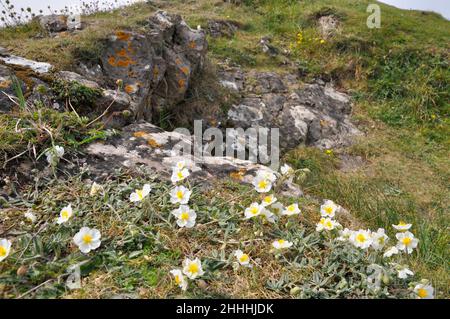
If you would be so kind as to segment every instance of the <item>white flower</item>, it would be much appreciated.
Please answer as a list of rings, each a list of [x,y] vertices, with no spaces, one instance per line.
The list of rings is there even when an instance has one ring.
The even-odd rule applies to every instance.
[[[180,269],[174,269],[169,272],[174,276],[175,283],[184,291],[186,291],[188,283],[187,282]]]
[[[48,163],[53,166],[57,165],[60,159],[61,158],[62,158],[65,152],[64,148],[61,146],[54,146],[46,151],[45,155]]]
[[[74,236],[73,240],[76,245],[77,245],[81,252],[86,254],[93,250],[97,249],[100,246],[101,242],[101,236],[100,231],[96,229],[92,229],[88,227],[82,227],[78,233]]]
[[[250,258],[248,254],[242,252],[242,250],[236,250],[234,254],[234,255],[237,259],[240,265],[246,266],[247,267],[251,266],[250,263]]]
[[[395,225],[392,225],[394,229],[401,231],[405,231],[409,230],[412,226],[412,224],[405,223],[404,221],[400,221],[399,224]]]
[[[403,279],[409,278],[407,277],[409,276],[413,276],[414,274],[409,268],[405,267],[402,267],[397,269],[398,274],[398,278]]]
[[[288,206],[282,211],[282,215],[292,216],[293,215],[300,214],[300,210],[297,203],[295,203]]]
[[[189,170],[186,168],[182,168],[184,169],[174,169],[172,174],[171,179],[172,183],[176,183],[183,180],[189,176],[190,174]]]
[[[319,222],[316,226],[316,231],[321,232],[319,231],[325,230],[330,231],[341,225],[338,222],[330,218],[321,218]]]
[[[94,182],[91,187],[90,192],[90,196],[94,196],[98,194],[99,192],[103,191],[103,186]]]
[[[371,236],[372,238],[372,248],[378,251],[379,250],[383,249],[386,243],[389,239],[387,235],[385,234],[385,230],[382,228],[380,228],[376,231],[378,232],[372,232]]]
[[[36,215],[31,211],[30,210],[25,213],[24,212],[24,216],[28,222],[29,221],[31,223],[35,223],[37,219]]]
[[[339,233],[339,237],[337,238],[336,239],[340,241],[348,241],[350,238],[353,232],[353,231],[347,228],[344,228],[344,230],[340,230]]]
[[[274,214],[279,215],[281,215],[284,209],[284,206],[279,202],[274,203],[276,204],[271,205],[271,209],[273,210]]]
[[[398,251],[397,247],[393,246],[391,247],[387,250],[386,251],[383,255],[384,258],[388,258],[396,254],[398,254],[399,251]]]
[[[287,175],[292,173],[293,171],[292,167],[291,167],[287,164],[283,164],[285,165],[281,166],[280,170],[282,174],[283,175]]]
[[[277,240],[275,240],[272,244],[273,247],[278,250],[281,249],[283,249],[291,247],[293,244],[294,243],[281,239]]]
[[[192,228],[195,224],[197,215],[195,211],[191,209],[186,205],[182,205],[177,209],[173,210],[172,213],[177,219],[177,225],[180,227]]]
[[[0,262],[7,258],[10,252],[11,248],[11,241],[7,240],[8,239],[1,238],[0,241]]]
[[[276,202],[277,200],[277,199],[274,195],[270,194],[272,195],[268,195],[263,198],[261,205],[265,207],[269,206]]]
[[[182,204],[186,204],[189,202],[190,196],[192,192],[185,187],[183,186],[176,186],[171,190],[170,195],[171,196],[170,201],[173,204],[178,204],[176,203]]]
[[[434,289],[431,285],[427,284],[419,284],[415,286],[414,291],[418,298],[421,299],[433,299],[434,297]]]
[[[350,241],[357,247],[363,249],[367,249],[371,244],[372,243],[371,234],[370,230],[364,230],[360,229],[360,230],[353,232],[350,238]]]
[[[151,186],[149,184],[145,184],[141,190],[140,189],[136,189],[135,192],[131,193],[130,196],[130,201],[133,202],[139,202],[143,200],[144,198],[148,196],[151,190]]]
[[[265,179],[273,183],[275,182],[277,178],[275,174],[273,172],[266,170],[262,170],[261,168],[256,174],[256,178],[260,178]]]
[[[203,275],[204,273],[203,269],[202,268],[201,262],[199,258],[193,259],[195,260],[190,260],[189,258],[185,258],[183,262],[183,272],[188,278],[193,279]]]
[[[248,219],[254,217],[255,217],[261,214],[263,207],[259,204],[255,202],[254,202],[247,208],[246,209],[244,213],[246,219]]]
[[[261,176],[256,176],[253,181],[253,185],[254,185],[256,191],[260,193],[265,193],[270,191],[272,187],[272,182],[266,178]]]
[[[174,172],[176,170],[181,170],[185,168],[186,168],[186,162],[183,160],[179,161],[178,161],[173,168]]]
[[[321,216],[325,217],[332,218],[334,217],[338,207],[334,202],[330,200],[326,200],[324,203],[320,208]]]
[[[265,208],[262,208],[261,211],[261,216],[266,220],[271,223],[275,223],[277,218],[271,211]]]
[[[406,232],[398,233],[397,232],[396,237],[398,240],[397,246],[396,246],[398,250],[407,252],[408,254],[412,254],[413,249],[417,247],[419,240],[416,238],[414,236],[411,232],[407,231]]]
[[[60,211],[60,215],[58,218],[56,222],[59,224],[61,224],[67,222],[73,214],[72,208],[70,203],[69,205],[61,209],[63,210]]]

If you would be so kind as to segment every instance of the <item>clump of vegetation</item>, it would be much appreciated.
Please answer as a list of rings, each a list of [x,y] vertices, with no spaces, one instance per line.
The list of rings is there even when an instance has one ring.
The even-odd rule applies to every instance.
[[[62,101],[69,104],[76,110],[91,111],[99,97],[101,97],[101,91],[98,89],[87,87],[83,85],[76,81],[67,81],[55,80],[52,84],[51,88],[57,100]]]
[[[9,218],[5,226],[23,219],[21,235],[15,237],[13,242],[5,239],[0,242],[5,252],[0,264],[1,292],[3,297],[56,297],[72,295],[78,297],[112,297],[108,294],[138,293],[141,297],[173,297],[181,293],[191,297],[223,296],[246,297],[262,291],[272,291],[272,297],[347,297],[397,297],[434,298],[434,288],[426,281],[418,281],[406,264],[408,255],[413,253],[419,242],[409,230],[412,224],[396,224],[398,242],[388,243],[388,237],[381,228],[377,231],[343,229],[338,220],[346,221],[338,205],[328,200],[318,209],[315,204],[304,199],[276,197],[282,181],[297,173],[288,166],[284,166],[280,175],[258,170],[254,180],[254,190],[235,184],[227,187],[240,188],[239,196],[225,190],[211,189],[223,196],[210,196],[188,182],[189,170],[180,162],[173,167],[172,185],[156,180],[154,176],[135,178],[119,171],[110,179],[101,184],[86,185],[83,179],[84,172],[63,183],[54,179],[38,195],[34,186],[25,192],[23,198],[28,203],[33,198],[31,206],[18,203],[7,207]],[[88,282],[82,279],[89,275],[95,280]],[[103,278],[98,284],[95,278]]]

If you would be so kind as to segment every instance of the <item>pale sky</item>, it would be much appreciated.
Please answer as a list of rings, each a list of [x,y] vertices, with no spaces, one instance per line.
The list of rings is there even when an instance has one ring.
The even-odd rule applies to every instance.
[[[385,3],[404,9],[412,9],[419,10],[432,11],[437,12],[444,16],[446,19],[450,20],[450,0],[378,0],[381,2]]]

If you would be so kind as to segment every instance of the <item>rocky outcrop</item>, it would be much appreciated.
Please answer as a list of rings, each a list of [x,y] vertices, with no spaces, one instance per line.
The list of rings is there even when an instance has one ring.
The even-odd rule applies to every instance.
[[[241,96],[240,102],[235,104],[228,110],[228,120],[232,125],[246,129],[252,127],[280,128],[280,148],[285,149],[291,149],[303,144],[326,148],[330,148],[348,144],[352,136],[359,133],[356,127],[350,122],[351,104],[348,96],[335,90],[331,85],[323,83],[303,84],[294,75],[281,75],[269,72],[252,72],[245,74],[236,69],[221,73],[222,85],[237,90]]]
[[[322,16],[318,19],[318,23],[319,31],[324,38],[329,38],[333,36],[338,30],[339,26],[340,23],[338,18],[334,15],[324,15],[326,16]]]
[[[65,15],[51,14],[52,15],[39,16],[35,18],[39,23],[42,28],[50,33],[57,33],[67,31],[72,31],[82,29],[83,25],[80,21],[79,16],[73,15],[69,16]]]
[[[236,31],[240,28],[241,28],[241,24],[238,22],[230,20],[225,20],[211,19],[207,21],[207,31],[210,36],[214,38],[221,37],[225,37],[229,38],[233,37]]]
[[[161,106],[172,107],[183,100],[190,86],[192,77],[197,75],[202,69],[207,49],[206,37],[204,31],[191,29],[179,15],[170,14],[163,11],[159,11],[149,18],[147,27],[144,31],[134,32],[125,30],[116,32],[104,41],[103,47],[105,48],[100,58],[99,64],[80,68],[83,75],[97,82],[102,83],[111,90],[117,86],[118,79],[123,85],[123,90],[130,96],[133,106],[131,110],[135,118],[151,120],[154,113],[158,112]]]
[[[39,75],[46,75],[50,73],[54,69],[52,65],[48,63],[35,61],[24,58],[7,53],[5,49],[0,48],[0,64],[2,63],[12,68],[19,69],[27,69]]]
[[[195,156],[191,153],[178,152],[181,148],[193,150],[194,146],[193,136],[174,132],[167,132],[156,126],[145,122],[140,122],[124,127],[120,135],[109,139],[105,142],[98,142],[90,144],[85,150],[87,156],[84,160],[87,169],[94,178],[107,177],[109,173],[115,169],[124,168],[139,170],[143,170],[149,173],[156,172],[163,179],[170,180],[172,168],[178,161],[184,161],[191,172],[190,178],[202,182],[211,182],[220,178],[230,178],[239,182],[252,183],[256,171],[261,170],[274,173],[270,168],[246,160],[242,160],[231,157],[201,156]],[[290,180],[285,180],[281,186],[286,196],[300,196],[302,193],[299,187]]]
[[[33,76],[44,77],[46,82],[50,79],[67,82],[77,82],[82,85],[102,92],[100,98],[94,103],[95,107],[90,113],[99,115],[108,110],[102,120],[110,126],[120,127],[133,121],[141,119],[151,120],[153,115],[160,112],[161,107],[172,108],[184,100],[185,96],[191,85],[192,79],[202,71],[207,49],[206,35],[204,31],[191,29],[180,16],[162,11],[158,11],[148,19],[148,25],[138,32],[124,30],[115,32],[101,42],[104,49],[96,64],[79,64],[77,73],[66,71],[54,72],[55,68],[47,63],[33,61],[10,54],[3,49],[0,50],[0,63],[17,70],[28,70]],[[67,19],[56,15],[39,17],[41,23],[56,32],[66,28]],[[2,70],[2,79],[5,73],[11,73]],[[3,86],[10,82],[3,80]]]

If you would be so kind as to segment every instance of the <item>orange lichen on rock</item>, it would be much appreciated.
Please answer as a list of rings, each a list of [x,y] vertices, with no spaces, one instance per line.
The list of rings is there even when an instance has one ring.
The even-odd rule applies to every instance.
[[[230,177],[235,180],[242,181],[244,178],[244,174],[245,176],[246,171],[245,169],[241,169],[241,170],[233,172],[230,173]]]
[[[116,61],[115,57],[112,56],[108,58],[108,63],[113,66],[114,66],[116,65]]]
[[[116,52],[117,56],[122,57],[128,57],[128,55],[125,49],[123,47],[122,49]]]
[[[10,80],[4,80],[6,81],[1,81],[0,84],[0,88],[5,89],[10,87],[12,83]]]
[[[190,73],[190,69],[186,66],[185,66],[181,68],[181,71],[186,75],[188,75]]]
[[[129,58],[128,59],[122,60],[117,61],[116,66],[121,67],[128,67],[129,65],[133,65],[137,63],[133,60]]]
[[[189,48],[194,49],[198,46],[197,45],[195,41],[190,41],[189,44]]]
[[[154,78],[157,78],[159,74],[159,68],[158,66],[154,66],[153,70],[153,74]]]
[[[126,93],[131,94],[132,94],[136,92],[136,87],[132,85],[126,85],[125,88]]]
[[[116,31],[116,35],[118,39],[119,40],[124,41],[128,41],[130,39],[131,35],[129,33],[122,31],[118,31],[117,33]]]
[[[187,82],[183,79],[178,79],[178,86],[181,88],[179,89],[183,89],[186,83]]]
[[[133,136],[139,138],[144,137],[148,134],[146,132],[142,131],[138,131],[134,133]]]
[[[154,148],[158,148],[162,146],[160,144],[156,142],[156,140],[152,138],[148,138],[147,140],[147,144],[152,147]]]

